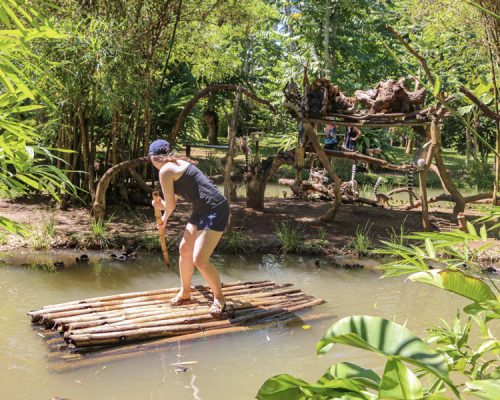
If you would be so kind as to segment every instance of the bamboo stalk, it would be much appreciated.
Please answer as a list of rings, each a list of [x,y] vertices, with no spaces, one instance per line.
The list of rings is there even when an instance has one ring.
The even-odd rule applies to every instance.
[[[166,243],[165,236],[165,231],[160,229],[159,234],[161,248],[167,269],[169,270],[170,268],[170,260]],[[162,224],[162,214],[160,209],[156,207],[154,207],[154,211],[156,222],[159,226],[160,225]],[[153,199],[156,202],[160,200],[158,191],[155,191],[152,193]]]
[[[124,302],[113,303],[109,306],[105,305],[96,307],[51,313],[41,315],[40,321],[46,324],[61,323],[72,320],[71,318],[80,316],[91,315],[98,317],[103,313],[115,310],[129,309],[130,310],[138,307],[142,307],[158,305],[163,305],[172,309],[172,307],[163,296],[152,296],[141,301],[122,303]],[[267,297],[291,293],[298,293],[301,289],[291,288],[287,285],[284,289],[270,290],[262,292],[257,289],[247,290],[243,290],[239,292],[234,292],[228,293],[228,298],[237,299],[241,299]],[[206,300],[206,296],[193,294],[192,297],[200,303],[208,303],[210,300]],[[250,293],[256,293],[251,296]],[[243,295],[239,296],[240,292]]]
[[[148,291],[136,292],[92,298],[45,306],[40,309],[32,311],[28,313],[33,319],[49,312],[68,311],[74,309],[81,309],[86,307],[95,303],[103,302],[124,300],[142,297],[166,294],[177,294],[180,288],[172,288],[168,289],[160,289]],[[276,286],[274,282],[266,280],[267,281],[236,282],[224,283],[222,288],[223,292],[237,288],[268,286]],[[211,292],[209,287],[201,285],[197,285],[192,290],[204,291]]]
[[[102,325],[115,326],[120,326],[129,324],[162,320],[192,317],[207,314],[209,309],[208,305],[194,309],[186,309],[182,311],[174,312],[169,312],[161,311],[157,313],[152,312],[147,315],[141,313],[124,316],[120,316],[116,318],[101,319],[97,321],[83,322],[76,324],[70,324],[63,330],[75,331]],[[269,306],[277,304],[285,304],[290,301],[300,301],[306,299],[310,299],[311,297],[303,294],[300,296],[284,296],[265,299],[257,301],[237,302],[233,302],[228,299],[228,306],[234,311],[264,306]]]
[[[47,324],[53,323],[55,324],[59,324],[71,321],[78,321],[80,317],[84,319],[85,315],[89,315],[90,319],[100,319],[101,316],[108,315],[118,315],[113,313],[109,314],[107,313],[117,310],[126,310],[129,312],[139,307],[143,312],[145,307],[154,307],[157,305],[172,309],[172,306],[163,300],[153,300],[142,302],[125,304],[121,303],[109,306],[102,306],[89,309],[69,311],[59,312],[61,313],[46,314],[42,315],[42,320]],[[278,296],[288,294],[301,293],[300,289],[292,288],[286,288],[251,294],[247,294],[243,296],[234,297],[229,295],[228,299],[237,300],[247,300],[253,298],[260,298]],[[206,300],[204,296],[193,296],[193,300],[197,300],[200,305],[208,304],[210,300]]]
[[[222,320],[186,325],[175,325],[134,329],[127,331],[122,331],[103,333],[76,335],[71,335],[64,339],[69,343],[78,347],[82,347],[100,345],[107,345],[118,344],[133,341],[162,337],[175,336],[200,331],[225,328],[235,324],[243,323],[247,323],[258,318],[263,318],[262,314],[256,316],[242,317],[231,320]],[[324,301],[320,299],[304,302],[304,303],[289,307],[285,307],[279,310],[268,310],[263,316],[268,316],[273,315],[273,313],[297,311],[309,307],[320,304]]]
[[[111,349],[101,350],[97,355],[90,357],[77,353],[73,353],[69,355],[64,355],[65,360],[55,364],[50,364],[50,368],[57,372],[65,372],[86,367],[90,367],[107,363],[139,356],[139,355],[164,351],[164,346],[172,343],[188,341],[231,333],[248,331],[266,328],[270,326],[292,325],[324,319],[333,318],[333,314],[323,313],[300,317],[296,316],[290,319],[274,321],[270,323],[264,323],[247,326],[235,326],[228,328],[203,332],[198,332],[177,337],[163,338],[139,344],[131,344]]]
[[[213,319],[207,308],[196,313],[183,316],[176,318],[172,318],[171,314],[162,314],[148,317],[122,321],[112,324],[108,323],[103,326],[83,328],[81,329],[70,329],[65,334],[65,338],[73,334],[77,335],[82,334],[111,332],[149,327],[171,325],[189,324],[190,323]],[[236,318],[236,314],[254,313],[253,309],[259,307],[265,307],[265,309],[272,309],[278,307],[287,306],[289,302],[279,302],[275,301],[276,306],[268,303],[267,301],[265,305],[254,306],[253,304],[237,305],[233,305],[228,302],[228,306],[231,308],[231,312]],[[310,301],[312,297],[306,296],[294,298],[290,306],[299,304],[301,302]]]
[[[132,308],[157,304],[161,304],[171,308],[172,307],[167,300],[171,299],[173,295],[166,297],[162,295],[158,295],[141,298],[129,299],[137,302],[127,301],[128,302],[119,301],[115,301],[104,303],[105,305],[97,303],[95,307],[88,307],[84,308],[58,312],[37,315],[37,321],[40,323],[50,324],[57,320],[64,318],[95,314],[114,310],[118,310],[126,308]],[[259,288],[229,292],[228,297],[230,298],[242,294],[255,293],[259,293]],[[198,295],[196,294],[192,295],[194,301],[198,301],[198,303],[207,303],[211,300],[206,299],[207,296],[201,293]],[[262,293],[270,293],[269,291]]]

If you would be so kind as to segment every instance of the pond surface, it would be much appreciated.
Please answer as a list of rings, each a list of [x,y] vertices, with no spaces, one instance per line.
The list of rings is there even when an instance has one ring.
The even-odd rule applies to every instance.
[[[47,347],[31,325],[26,312],[45,305],[98,296],[179,286],[177,271],[166,271],[159,255],[140,255],[138,259],[124,263],[109,262],[106,255],[90,253],[91,261],[103,257],[103,261],[74,266],[75,253],[67,252],[53,256],[64,261],[67,267],[57,272],[49,272],[27,266],[9,266],[13,261],[5,257],[6,265],[0,268],[0,387],[3,399],[49,399],[54,396],[75,400],[201,399],[206,400],[253,399],[266,378],[282,373],[289,373],[311,381],[316,380],[333,363],[347,360],[382,371],[383,359],[363,351],[339,345],[324,357],[315,356],[315,345],[330,324],[345,316],[356,314],[377,315],[403,323],[421,335],[425,327],[439,323],[440,317],[451,321],[458,308],[468,303],[457,297],[432,287],[414,283],[403,283],[402,279],[380,279],[380,273],[368,268],[357,270],[336,269],[325,261],[317,268],[313,259],[291,256],[280,259],[274,256],[250,257],[215,257],[224,282],[271,279],[279,283],[293,283],[307,293],[324,299],[328,302],[300,315],[328,313],[331,317],[307,323],[312,327],[306,329],[300,324],[218,336],[168,346],[161,351],[62,373],[54,372],[49,365]],[[50,262],[53,255],[40,254],[36,256],[17,254],[15,262]],[[197,361],[189,365],[186,372],[177,372],[172,364],[180,361]],[[202,283],[200,276],[196,274],[194,284]]]

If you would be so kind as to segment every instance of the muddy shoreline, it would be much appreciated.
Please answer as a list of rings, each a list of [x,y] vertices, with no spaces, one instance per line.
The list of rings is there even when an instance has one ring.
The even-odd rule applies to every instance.
[[[336,256],[348,253],[351,248],[353,239],[359,230],[366,229],[374,245],[403,231],[407,233],[421,230],[421,213],[417,211],[402,211],[359,205],[343,204],[334,222],[328,223],[319,221],[330,205],[325,202],[307,202],[302,200],[271,198],[266,200],[266,210],[261,212],[245,208],[244,201],[232,202],[231,209],[234,231],[224,236],[215,252],[220,254],[233,253],[239,254],[252,253],[279,253],[282,246],[275,233],[277,225],[291,221],[302,227],[304,234],[303,246],[291,253],[322,256]],[[29,228],[29,235],[23,238],[15,235],[5,236],[0,243],[0,251],[14,251],[20,249],[38,250],[43,249],[88,249],[99,250],[141,247],[142,251],[156,251],[160,249],[154,222],[153,208],[149,206],[137,206],[133,208],[117,205],[109,206],[104,231],[96,233],[92,228],[91,216],[87,208],[81,207],[62,211],[50,205],[48,201],[43,202],[39,200],[30,202],[0,200],[0,215],[24,224]],[[170,250],[175,252],[182,236],[186,222],[190,214],[190,205],[180,202],[169,222],[166,233]],[[433,215],[441,220],[450,220],[451,214],[442,210],[433,210]]]

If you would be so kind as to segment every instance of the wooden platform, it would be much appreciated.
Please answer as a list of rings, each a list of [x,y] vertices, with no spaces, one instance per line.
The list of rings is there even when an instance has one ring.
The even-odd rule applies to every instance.
[[[323,303],[322,299],[315,298],[306,294],[291,284],[277,284],[271,281],[259,281],[255,282],[232,282],[223,284],[223,291],[227,301],[226,311],[218,321],[208,313],[212,298],[210,290],[204,286],[196,286],[192,291],[192,302],[182,306],[171,307],[169,301],[178,292],[179,288],[164,289],[94,298],[46,306],[40,309],[29,312],[33,323],[41,325],[37,333],[45,339],[51,353],[50,358],[64,363],[55,369],[65,369],[82,364],[83,354],[99,350],[101,358],[107,359],[111,356],[121,358],[125,354],[132,354],[156,347],[162,344],[233,332],[244,331],[261,327],[267,324],[286,323],[297,319],[295,312]],[[102,347],[121,345],[124,350],[114,349],[102,351]],[[140,345],[129,345],[130,342],[148,341]],[[94,359],[90,359],[90,365],[99,362]],[[313,316],[314,320],[324,316]]]

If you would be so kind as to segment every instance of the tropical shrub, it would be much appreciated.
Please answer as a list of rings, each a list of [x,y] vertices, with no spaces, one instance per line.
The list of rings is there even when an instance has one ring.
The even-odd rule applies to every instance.
[[[493,321],[500,319],[500,291],[492,280],[490,286],[479,276],[463,271],[459,267],[470,261],[470,241],[484,239],[487,230],[483,227],[479,236],[471,224],[468,233],[452,232],[444,234],[420,233],[410,236],[418,243],[406,246],[399,243],[387,243],[378,253],[394,256],[391,261],[381,267],[387,276],[410,274],[409,280],[429,284],[473,301],[463,309],[470,316],[463,324],[458,313],[452,326],[447,324],[429,329],[429,336],[423,340],[406,328],[396,323],[379,317],[365,316],[353,316],[344,318],[330,326],[316,347],[318,354],[326,353],[337,343],[351,346],[380,354],[386,357],[385,367],[381,375],[370,369],[348,362],[334,364],[313,384],[287,374],[274,376],[264,383],[257,394],[258,400],[351,399],[394,399],[405,400],[420,399],[437,400],[448,399],[451,394],[461,400],[465,394],[471,394],[482,399],[492,400],[500,398],[500,368],[499,363],[500,341],[495,337],[489,324]],[[478,344],[470,340],[473,323],[478,328],[482,341]],[[462,375],[455,382],[450,376],[451,371]],[[436,249],[443,253],[446,258],[438,256]]]
[[[73,191],[73,187],[63,172],[50,163],[57,158],[48,148],[40,144],[41,139],[37,132],[34,121],[30,116],[33,111],[42,109],[41,105],[36,104],[36,99],[43,97],[30,83],[29,73],[37,73],[39,67],[30,60],[37,57],[28,50],[27,44],[36,40],[59,39],[65,37],[53,29],[46,19],[21,1],[0,1],[0,193],[0,197],[14,197],[28,194],[33,191],[44,192],[59,200],[59,192]],[[0,216],[0,229],[18,233],[26,233],[24,227]]]

